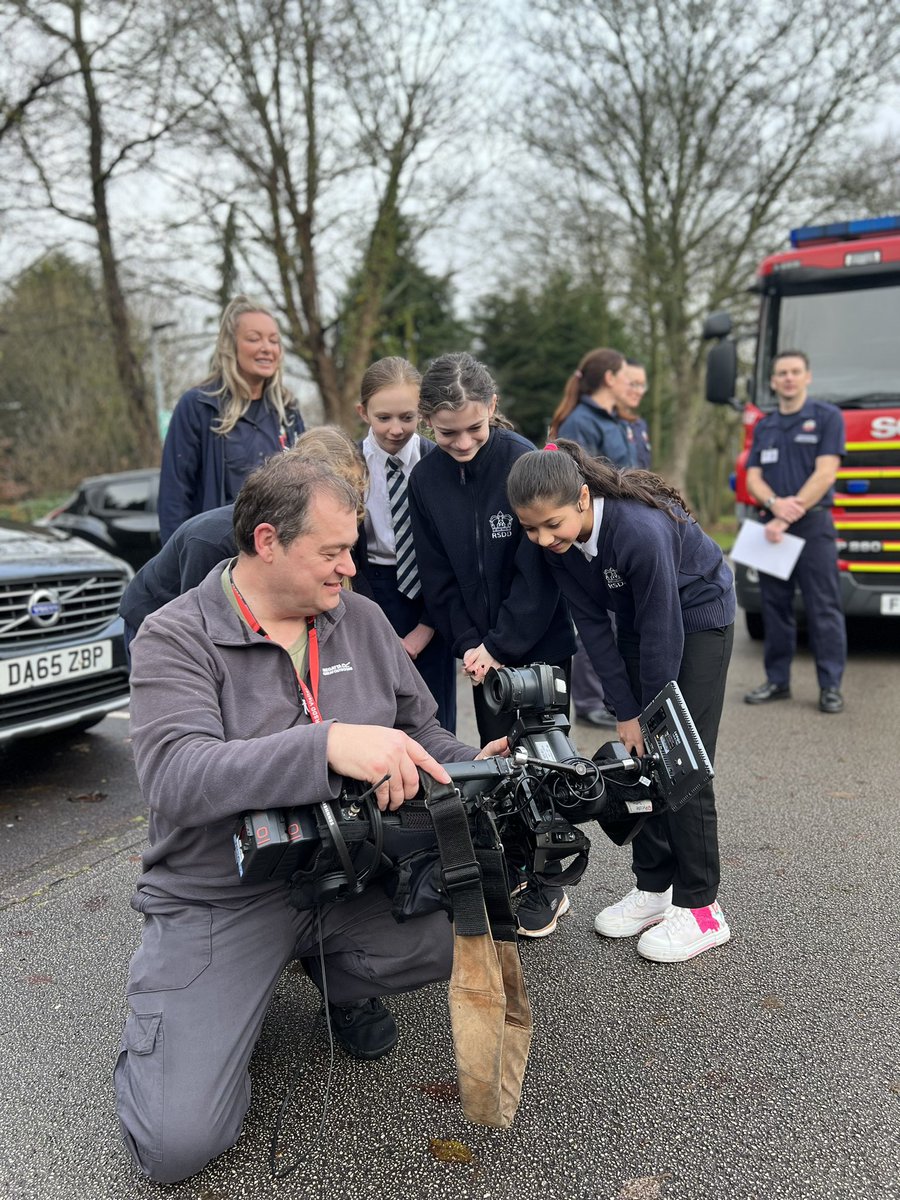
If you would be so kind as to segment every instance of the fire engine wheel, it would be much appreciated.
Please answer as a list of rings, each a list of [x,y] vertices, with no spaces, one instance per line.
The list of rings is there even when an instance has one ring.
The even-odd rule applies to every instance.
[[[764,639],[764,627],[762,615],[760,613],[746,611],[745,618],[747,631],[751,639],[759,641]]]

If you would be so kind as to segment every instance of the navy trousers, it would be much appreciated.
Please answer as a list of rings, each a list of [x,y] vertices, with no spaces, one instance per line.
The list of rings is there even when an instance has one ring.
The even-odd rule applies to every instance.
[[[795,588],[799,585],[806,614],[810,645],[816,664],[819,688],[840,688],[847,652],[846,626],[841,603],[835,532],[830,512],[824,509],[815,509],[790,527],[789,532],[803,538],[805,543],[791,578],[784,580],[760,573],[760,586],[764,633],[764,657],[767,680],[780,686],[789,686],[792,661],[796,650],[797,625],[794,607]]]

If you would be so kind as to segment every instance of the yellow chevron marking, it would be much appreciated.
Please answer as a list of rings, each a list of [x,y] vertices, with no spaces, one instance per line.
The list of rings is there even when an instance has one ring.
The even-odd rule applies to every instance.
[[[877,530],[900,529],[900,520],[894,520],[887,519],[876,521],[835,520],[835,528],[854,531],[857,530]]]
[[[835,507],[845,508],[854,507],[865,507],[870,509],[874,507],[882,507],[889,508],[900,507],[900,495],[892,496],[881,495],[860,497],[841,494],[835,497]]]

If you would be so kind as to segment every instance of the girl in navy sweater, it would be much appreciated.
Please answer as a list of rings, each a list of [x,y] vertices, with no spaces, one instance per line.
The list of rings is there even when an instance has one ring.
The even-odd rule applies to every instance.
[[[558,447],[520,457],[507,479],[510,501],[529,540],[543,549],[548,572],[569,602],[580,633],[616,714],[619,740],[639,754],[644,750],[638,715],[668,681],[676,678],[711,761],[714,757],[732,643],[735,606],[732,574],[716,544],[700,529],[677,493],[651,472],[616,469],[586,455],[576,443],[561,440]],[[594,929],[608,937],[642,935],[636,947],[643,957],[663,962],[682,961],[727,941],[731,934],[717,900],[719,861],[714,791],[711,782],[676,812],[667,811],[648,820],[632,843],[636,886],[623,900],[598,913]],[[615,613],[617,633],[613,634],[609,613]]]
[[[523,536],[506,494],[506,478],[514,461],[533,450],[532,444],[512,430],[498,412],[495,383],[486,367],[467,354],[447,354],[434,361],[421,381],[419,407],[422,418],[433,430],[437,451],[424,457],[411,473],[409,494],[414,540],[425,602],[431,620],[442,634],[472,682],[476,720],[480,736],[487,742],[507,734],[515,714],[492,714],[485,705],[481,685],[490,667],[520,666],[539,661],[567,667],[575,646],[572,625],[555,581],[541,569],[540,552]],[[545,936],[554,930],[557,917],[570,906],[562,888],[529,888],[519,908],[519,932],[527,936]]]

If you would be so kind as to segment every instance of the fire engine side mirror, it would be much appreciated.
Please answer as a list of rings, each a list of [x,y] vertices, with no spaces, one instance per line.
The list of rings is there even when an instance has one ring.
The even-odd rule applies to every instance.
[[[702,339],[706,341],[726,338],[732,331],[732,320],[728,311],[720,311],[707,316],[704,322],[702,333]]]
[[[708,402],[720,405],[728,405],[737,408],[741,407],[736,398],[737,368],[737,349],[735,341],[728,339],[718,343],[710,349],[707,358],[706,381],[706,398]]]

